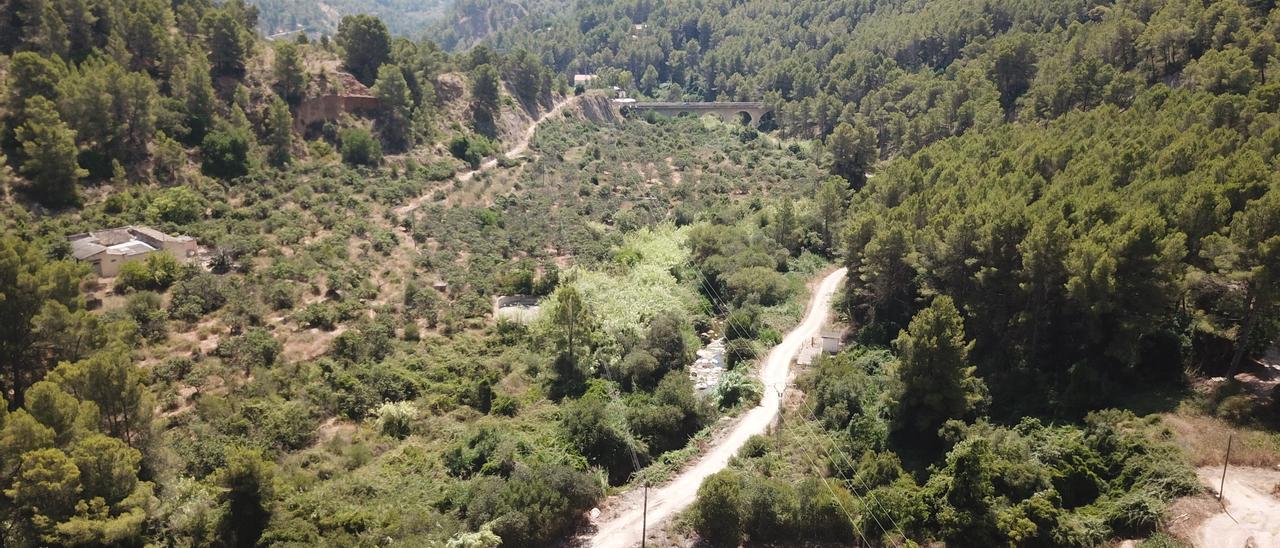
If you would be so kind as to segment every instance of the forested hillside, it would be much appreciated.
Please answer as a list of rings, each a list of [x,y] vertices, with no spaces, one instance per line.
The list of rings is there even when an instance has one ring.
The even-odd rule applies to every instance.
[[[1114,407],[1171,413],[1175,406],[1150,402],[1184,400],[1172,422],[1214,414],[1248,428],[1280,425],[1280,397],[1272,382],[1240,385],[1234,375],[1257,365],[1280,331],[1277,294],[1280,285],[1280,178],[1276,177],[1280,133],[1275,73],[1280,14],[1270,3],[1235,2],[616,2],[545,14],[488,39],[497,47],[527,46],[555,68],[604,75],[603,82],[663,100],[763,100],[776,107],[774,121],[783,135],[819,137],[826,143],[827,165],[854,189],[840,239],[850,276],[842,312],[855,327],[856,349],[821,366],[807,385],[793,444],[828,448],[818,461],[761,439],[734,468],[704,485],[704,497],[687,522],[698,535],[724,544],[792,537],[893,542],[895,537],[969,544],[1092,545],[1115,535],[1147,535],[1159,530],[1166,504],[1198,489],[1160,433]],[[836,478],[837,492],[826,500],[822,485],[799,482],[815,474]],[[1205,385],[1200,378],[1226,374],[1228,383]]]
[[[603,494],[640,476],[662,478],[692,456],[718,418],[751,406],[762,389],[750,376],[749,350],[770,345],[801,314],[805,280],[830,262],[845,186],[814,163],[821,149],[711,120],[624,120],[602,94],[569,95],[564,82],[528,53],[477,48],[455,56],[427,42],[395,38],[377,17],[344,17],[332,36],[263,42],[253,31],[263,12],[243,3],[54,2],[0,5],[0,102],[4,232],[0,243],[0,545],[126,545],[191,546],[440,544],[542,546],[564,538]],[[68,235],[139,225],[195,240],[195,258],[155,252],[104,278],[75,258]],[[729,307],[753,329],[731,336],[735,367],[715,389],[698,392],[685,370],[697,348],[718,336]],[[513,295],[544,301],[527,321],[500,315],[495,298]],[[791,229],[783,235],[763,228],[774,206],[788,210]],[[505,156],[543,116],[526,154]],[[732,300],[722,305],[703,296],[711,290]]]
[[[592,530],[588,512],[622,491],[672,478],[769,390],[754,375],[757,362],[803,315],[812,279],[843,264],[849,272],[835,311],[847,347],[800,370],[776,429],[748,441],[728,467],[703,483],[697,502],[676,520],[651,525],[669,545],[822,545],[1095,546],[1125,538],[1174,547],[1198,538],[1186,504],[1219,508],[1197,478],[1197,466],[1218,465],[1229,435],[1244,466],[1280,466],[1280,83],[1280,7],[1241,0],[540,1],[461,0],[444,11],[446,24],[424,27],[431,2],[369,3],[376,16],[347,14],[347,3],[120,0],[0,0],[0,527],[0,545],[311,546],[549,546]],[[156,252],[99,277],[67,237],[142,225],[195,240],[192,258]],[[645,100],[763,100],[772,110],[759,129],[716,119],[622,114],[610,86]],[[724,345],[724,367],[709,385],[689,373],[697,350]],[[258,35],[300,24],[318,28],[269,42]],[[601,76],[570,90],[573,73]]]
[[[258,29],[267,36],[296,31],[303,32],[316,36],[335,33],[343,17],[355,15],[372,15],[382,20],[393,35],[417,40],[426,35],[426,30],[439,22],[451,4],[450,0],[382,0],[372,1],[350,0],[250,0],[249,3],[259,9]]]

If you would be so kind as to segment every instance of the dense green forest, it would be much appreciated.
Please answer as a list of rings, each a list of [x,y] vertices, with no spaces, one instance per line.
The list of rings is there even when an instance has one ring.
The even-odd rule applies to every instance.
[[[1218,463],[1225,436],[1234,435],[1246,465],[1280,465],[1280,391],[1261,365],[1280,334],[1280,91],[1280,7],[1239,0],[1056,1],[502,1],[336,3],[186,0],[0,0],[0,458],[0,545],[227,546],[549,546],[585,530],[585,514],[613,494],[673,476],[768,389],[754,377],[754,365],[803,315],[812,279],[842,264],[849,274],[833,313],[848,329],[847,348],[800,371],[776,430],[748,441],[727,468],[704,482],[695,505],[661,529],[670,544],[826,545],[1093,546],[1124,538],[1174,547],[1191,540],[1169,526],[1172,506],[1205,495],[1195,468]],[[158,252],[103,279],[74,258],[68,235],[130,225],[195,237],[200,252],[189,262]],[[763,100],[773,109],[759,129],[708,118],[622,115],[604,89],[568,89],[573,73],[600,74],[590,87],[618,86],[636,97],[672,100]],[[717,385],[701,390],[686,371],[700,347],[724,337],[727,368]],[[515,295],[539,300],[528,317],[505,315],[496,298]],[[301,25],[312,31],[269,42],[258,35]]]

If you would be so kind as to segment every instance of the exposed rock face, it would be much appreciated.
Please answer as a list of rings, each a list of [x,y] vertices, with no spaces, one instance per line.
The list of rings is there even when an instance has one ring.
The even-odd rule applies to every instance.
[[[607,94],[588,94],[580,97],[572,112],[576,115],[596,123],[610,123],[622,120],[622,115],[612,102]]]
[[[436,93],[439,100],[446,102],[451,102],[462,98],[466,90],[466,83],[459,74],[446,73],[438,76],[436,80]]]
[[[338,119],[343,113],[365,116],[373,115],[378,109],[380,104],[377,98],[368,96],[328,95],[305,100],[298,106],[294,121],[303,129],[313,124]]]

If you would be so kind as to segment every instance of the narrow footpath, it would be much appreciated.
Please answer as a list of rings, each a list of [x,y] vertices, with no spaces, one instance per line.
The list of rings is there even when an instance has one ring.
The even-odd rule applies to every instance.
[[[729,460],[750,437],[765,433],[780,411],[780,394],[789,383],[791,362],[807,341],[818,334],[830,315],[831,299],[846,274],[846,269],[842,268],[824,277],[814,290],[804,320],[771,350],[761,367],[759,377],[764,385],[763,397],[759,405],[739,417],[729,432],[713,443],[701,457],[667,484],[648,490],[647,531],[655,531],[668,519],[693,503],[698,489],[704,479],[726,467]],[[597,548],[630,548],[640,544],[643,513],[637,488],[616,497],[615,506],[623,507],[615,513],[603,515],[585,544]]]
[[[584,95],[574,95],[563,99],[557,103],[549,110],[541,115],[529,125],[519,139],[508,149],[499,155],[509,159],[514,159],[523,156],[539,126],[561,112],[567,106],[579,100]],[[468,181],[479,173],[488,171],[498,166],[499,158],[495,156],[486,159],[475,169],[461,171],[453,175],[455,179],[462,182]],[[395,209],[396,215],[404,215],[417,209],[426,200],[430,197],[430,192],[424,192],[422,196],[417,197],[406,204]]]

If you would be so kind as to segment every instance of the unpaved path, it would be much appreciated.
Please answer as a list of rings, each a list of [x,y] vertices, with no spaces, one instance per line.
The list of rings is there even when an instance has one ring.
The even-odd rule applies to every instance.
[[[1234,466],[1228,468],[1225,482],[1223,504],[1226,510],[1210,516],[1196,528],[1192,541],[1198,548],[1257,548],[1280,547],[1280,500],[1275,492],[1280,486],[1280,470]],[[1197,474],[1202,482],[1216,492],[1222,478],[1222,468],[1206,466],[1198,469]]]
[[[781,343],[772,349],[760,369],[760,380],[765,384],[761,404],[745,413],[727,434],[710,446],[700,458],[666,485],[649,489],[647,526],[649,531],[656,531],[663,522],[694,502],[697,490],[706,477],[724,468],[730,459],[751,436],[764,433],[775,418],[780,408],[779,394],[789,381],[791,362],[806,341],[817,335],[828,318],[832,296],[845,276],[846,269],[842,268],[824,277],[814,291],[805,317],[801,324],[788,333]],[[641,542],[642,509],[634,491],[618,496],[631,502],[626,508],[596,524],[596,530],[587,543],[597,548],[629,548]]]
[[[509,159],[514,159],[522,156],[526,151],[538,127],[545,122],[561,112],[567,106],[578,101],[583,95],[574,95],[561,100],[545,113],[540,116],[530,125],[516,142],[502,155]],[[454,175],[455,179],[462,182],[468,181],[479,173],[488,171],[496,167],[500,161],[497,157],[491,157],[483,161],[478,168],[459,172]],[[416,210],[423,202],[429,198],[430,194],[425,191],[422,195],[395,209],[396,214],[403,215]]]

